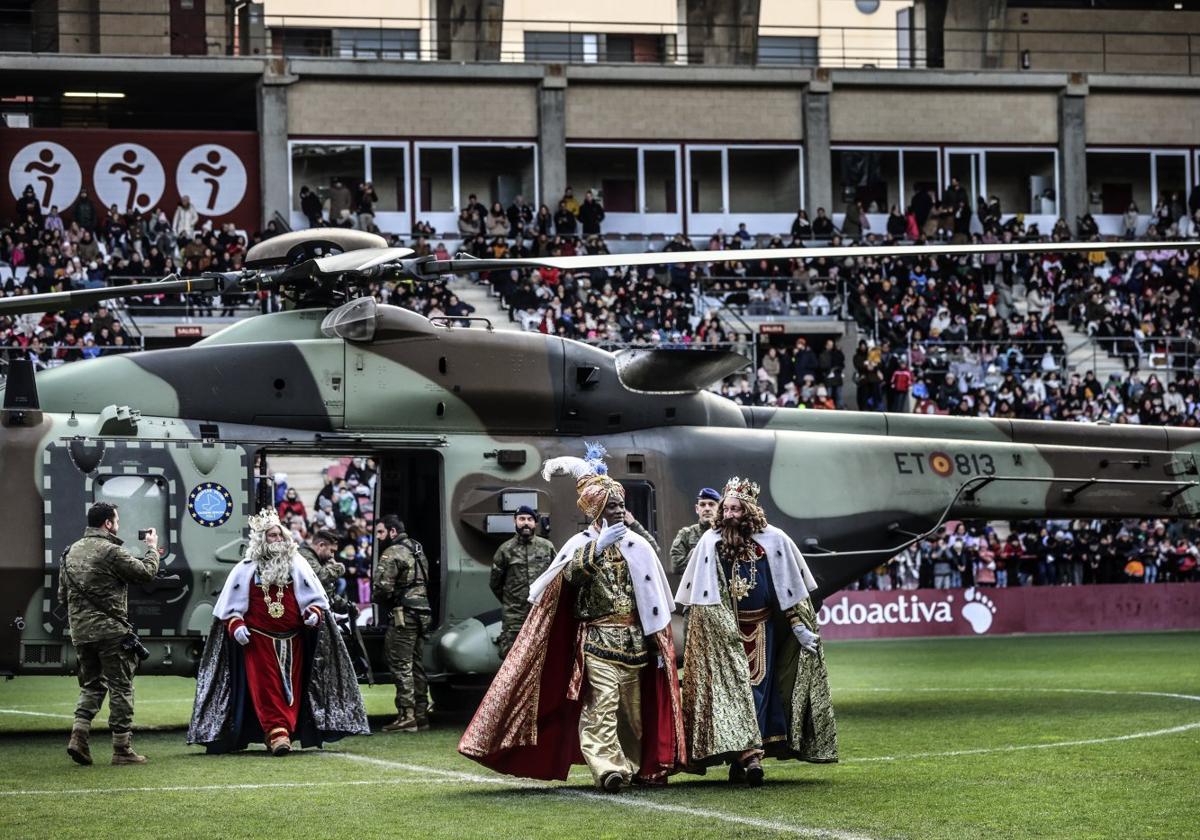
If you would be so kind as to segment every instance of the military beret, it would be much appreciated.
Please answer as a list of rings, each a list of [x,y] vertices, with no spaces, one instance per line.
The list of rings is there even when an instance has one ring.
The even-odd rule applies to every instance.
[[[704,487],[698,492],[697,501],[703,500],[720,501],[721,497],[717,490],[710,487]]]
[[[516,516],[523,515],[527,515],[533,517],[537,517],[537,512],[527,505],[521,505],[515,513]]]

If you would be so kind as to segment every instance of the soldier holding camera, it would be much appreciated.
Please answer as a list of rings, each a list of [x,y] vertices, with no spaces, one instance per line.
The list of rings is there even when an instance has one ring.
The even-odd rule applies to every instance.
[[[145,763],[146,758],[133,751],[131,744],[133,709],[133,677],[139,660],[149,655],[128,622],[127,593],[129,583],[145,583],[153,580],[159,570],[158,535],[153,527],[144,531],[144,549],[138,557],[126,549],[117,535],[120,523],[117,506],[100,501],[89,508],[84,536],[69,547],[60,561],[59,602],[67,604],[70,633],[76,652],[80,694],[67,752],[80,765],[92,765],[89,743],[90,724],[109,694],[109,722],[113,746],[112,765]]]

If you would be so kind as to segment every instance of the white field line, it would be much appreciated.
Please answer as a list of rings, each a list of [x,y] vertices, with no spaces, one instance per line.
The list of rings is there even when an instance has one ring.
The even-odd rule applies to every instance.
[[[1012,745],[1001,747],[965,749],[961,750],[867,757],[843,760],[844,763],[914,760],[918,759],[1002,753],[1041,749],[1096,745],[1169,735],[1200,729],[1200,721],[1163,729],[1132,733],[1124,735],[1036,744]],[[1111,696],[1139,696],[1186,700],[1200,703],[1200,696],[1166,692],[1109,690],[1066,688],[1026,688],[1004,687],[969,688],[926,688],[862,688],[849,691],[886,692],[962,693],[995,692],[1091,694]]]
[[[72,720],[74,719],[74,715],[42,712],[10,708],[0,709],[0,714],[9,714]]]
[[[29,796],[96,795],[109,795],[125,793],[178,792],[225,792],[247,790],[312,788],[358,786],[386,786],[408,783],[408,778],[393,779],[356,780],[316,782],[243,783],[239,784],[137,787],[82,788],[68,789],[12,790],[0,791],[0,797]],[[455,780],[445,779],[422,780],[422,783],[443,784],[452,784]]]
[[[812,828],[771,820],[743,816],[724,812],[649,801],[641,797],[627,797],[558,788],[539,782],[484,775],[392,761],[348,753],[328,752],[323,755],[423,776],[419,781],[410,778],[312,782],[247,783],[239,784],[124,787],[61,789],[35,789],[0,791],[0,797],[60,796],[69,795],[107,795],[127,793],[191,792],[230,792],[269,789],[342,788],[349,786],[381,786],[412,783],[416,781],[420,784],[455,784],[470,783],[493,786],[544,790],[552,795],[600,803],[675,814],[696,818],[711,820],[789,835],[834,840],[872,840],[865,836],[836,830]]]
[[[1193,723],[1165,729],[1141,732],[1118,736],[1091,739],[1055,742],[1039,744],[1013,745],[1003,747],[967,749],[963,750],[868,757],[842,760],[842,763],[874,762],[912,760],[939,757],[949,757],[1014,752],[1030,750],[1095,745],[1175,734],[1200,728],[1200,722]]]
[[[1139,696],[1168,698],[1200,702],[1200,695],[1193,695],[1167,692],[1065,688],[983,687],[979,688],[957,687],[916,687],[912,688],[894,687],[862,687],[843,689],[848,692],[858,691],[867,692],[888,692],[961,693],[996,692],[1023,693],[1060,693],[1091,694],[1115,696]]]
[[[641,796],[624,796],[562,788],[530,780],[521,781],[499,776],[491,776],[404,763],[349,753],[327,752],[327,756],[404,771],[438,775],[465,782],[498,786],[545,790],[552,795],[571,799],[591,801],[610,806],[622,806],[644,811],[656,811],[715,821],[796,836],[840,840],[869,840],[866,836],[838,830],[807,827],[779,821],[744,816],[727,812],[656,802]]]
[[[159,698],[143,700],[139,699],[135,700],[135,708],[147,705],[185,705],[192,706],[194,702],[194,697],[179,697],[177,698]],[[6,709],[17,710],[59,707],[73,708],[78,705],[77,701],[59,701],[37,704],[10,704]]]

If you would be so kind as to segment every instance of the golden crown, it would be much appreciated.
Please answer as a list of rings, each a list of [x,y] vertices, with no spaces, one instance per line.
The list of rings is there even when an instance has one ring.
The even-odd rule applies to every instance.
[[[248,521],[250,528],[253,532],[264,533],[273,526],[282,526],[277,513],[274,509],[269,508],[265,508],[257,514],[250,516]]]
[[[757,505],[760,492],[760,486],[755,482],[735,476],[727,481],[722,494],[723,498],[731,497]]]

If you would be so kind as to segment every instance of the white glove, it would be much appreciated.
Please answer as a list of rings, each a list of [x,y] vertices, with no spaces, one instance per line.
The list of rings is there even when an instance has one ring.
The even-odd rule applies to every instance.
[[[793,631],[802,649],[809,653],[817,653],[817,644],[820,637],[801,624],[793,627]]]
[[[234,639],[241,645],[244,646],[249,644],[251,637],[250,631],[248,629],[245,625],[240,625],[234,630],[233,635]]]
[[[614,544],[619,542],[626,534],[628,530],[627,526],[623,522],[616,525],[612,525],[606,524],[600,533],[597,539],[597,550],[601,551]]]
[[[320,621],[321,617],[320,613],[316,610],[310,609],[306,611],[306,616],[304,620],[305,625],[312,627],[316,627]]]

